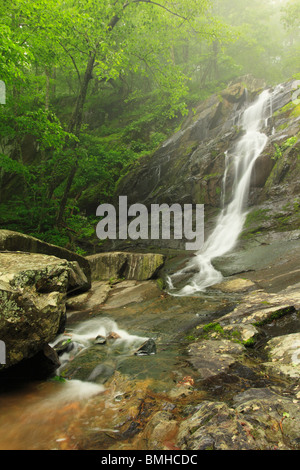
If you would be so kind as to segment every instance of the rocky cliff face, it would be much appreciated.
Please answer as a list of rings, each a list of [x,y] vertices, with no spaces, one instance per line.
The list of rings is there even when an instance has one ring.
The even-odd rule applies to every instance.
[[[149,207],[153,203],[205,204],[205,210],[208,221],[220,208],[225,161],[225,153],[232,148],[243,131],[239,126],[239,116],[244,109],[265,87],[264,83],[247,76],[235,83],[230,84],[222,93],[213,95],[191,112],[180,130],[168,140],[152,155],[140,160],[119,183],[117,195],[127,195],[129,204],[142,203]],[[258,159],[253,170],[249,203],[255,209],[270,210],[269,224],[280,230],[280,221],[276,220],[279,213],[282,218],[291,216],[291,209],[293,208],[292,223],[297,226],[299,201],[298,196],[300,188],[299,135],[300,110],[299,105],[300,81],[292,80],[281,85],[280,93],[272,104],[271,117],[267,123],[268,144],[262,154]]]

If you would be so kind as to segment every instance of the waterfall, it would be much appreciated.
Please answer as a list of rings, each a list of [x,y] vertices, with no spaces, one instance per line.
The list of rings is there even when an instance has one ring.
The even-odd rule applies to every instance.
[[[224,276],[212,266],[212,260],[223,255],[233,249],[242,230],[247,213],[246,207],[252,171],[255,162],[265,147],[268,137],[263,131],[272,112],[272,94],[269,90],[265,90],[259,96],[240,116],[240,125],[244,131],[242,136],[232,151],[225,152],[225,170],[223,180],[221,201],[223,206],[215,227],[202,248],[185,268],[175,273],[167,279],[170,293],[179,296],[189,295],[204,290],[208,287],[221,281]],[[188,284],[175,294],[173,280],[192,269],[197,271]],[[227,194],[229,167],[234,176],[231,198]],[[225,206],[226,199],[231,201]]]

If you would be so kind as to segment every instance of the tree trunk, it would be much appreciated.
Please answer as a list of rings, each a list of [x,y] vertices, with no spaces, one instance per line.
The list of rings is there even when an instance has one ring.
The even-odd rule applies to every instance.
[[[218,59],[219,47],[219,43],[216,39],[213,43],[213,63],[214,77],[215,79],[219,79]]]
[[[67,202],[72,183],[76,174],[78,166],[78,162],[77,157],[75,163],[73,166],[69,174],[66,185],[63,197],[62,198],[60,204],[59,211],[57,219],[57,223],[56,221],[58,227],[62,227],[61,226],[63,222],[63,217]]]
[[[87,94],[89,83],[93,76],[93,70],[95,63],[96,53],[91,54],[89,59],[87,65],[84,77],[80,88],[80,92],[77,100],[75,109],[71,118],[68,131],[74,134],[79,138],[82,122],[83,114],[83,110]]]
[[[69,126],[68,131],[79,137],[81,129],[83,116],[83,110],[87,94],[89,83],[93,77],[92,75],[96,56],[96,52],[90,55],[83,80],[81,86],[79,95],[77,99],[76,106],[71,119]],[[56,222],[57,226],[61,226],[63,221],[63,217],[69,194],[72,184],[78,168],[78,157],[76,154],[76,143],[74,149],[74,163],[68,176],[64,193],[60,203],[59,211]]]
[[[53,74],[52,76],[53,80],[52,93],[54,99],[56,96],[56,83],[57,73],[57,69],[55,66],[53,70]]]
[[[45,99],[45,110],[47,111],[49,110],[50,96],[50,72],[48,67],[45,67],[46,82]]]
[[[87,94],[89,83],[93,77],[93,70],[95,63],[97,52],[95,49],[90,55],[83,80],[81,84],[80,91],[73,114],[71,118],[68,131],[79,137],[81,129],[83,116],[83,110]],[[64,194],[61,201],[56,223],[58,227],[62,225],[64,212],[71,187],[78,168],[78,157],[76,154],[76,144],[74,147],[75,159],[74,164],[69,174],[66,184]],[[121,18],[117,15],[115,15],[108,25],[108,31],[112,31]],[[126,2],[123,6],[123,10],[130,4]]]

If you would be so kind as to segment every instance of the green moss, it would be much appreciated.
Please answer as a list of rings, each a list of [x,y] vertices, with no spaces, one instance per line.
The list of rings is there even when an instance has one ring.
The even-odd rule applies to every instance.
[[[199,144],[197,141],[192,141],[188,146],[183,148],[182,154],[185,158],[186,157],[192,154],[196,149]]]
[[[282,114],[286,113],[294,108],[294,106],[293,102],[290,102],[284,106],[274,113],[274,116],[278,116]]]
[[[251,239],[251,237],[255,236],[261,233],[262,228],[262,224],[270,217],[267,215],[270,209],[255,209],[250,212],[247,215],[244,225],[244,229],[240,236],[241,239],[246,240]]]
[[[279,116],[282,114],[287,114],[291,117],[295,118],[300,116],[300,102],[299,100],[295,100],[290,102],[274,113],[274,117]]]
[[[165,186],[161,185],[159,186],[152,192],[150,196],[153,197],[154,197],[159,194],[159,192],[163,190],[165,188],[163,187]]]
[[[250,338],[247,340],[243,341],[243,345],[246,347],[253,347],[255,345],[255,341],[254,338]]]
[[[163,279],[162,278],[158,278],[156,281],[157,285],[160,290],[164,290],[165,286],[165,283]]]
[[[295,208],[291,207],[290,208],[291,212],[293,213],[284,216],[278,217],[276,220],[276,229],[278,232],[282,232],[287,231],[287,226],[289,231],[299,229],[300,225],[300,213],[298,204],[296,201],[295,205]]]
[[[58,376],[54,376],[54,377],[50,379],[50,381],[64,383],[66,382],[66,379],[62,378],[64,377]]]
[[[294,144],[296,144],[298,140],[298,136],[294,136],[287,139],[282,143],[279,145],[275,143],[274,144],[275,151],[271,158],[272,159],[277,161],[279,159],[283,157],[285,151],[289,148],[294,146]]]
[[[246,220],[244,225],[246,229],[247,228],[253,224],[253,223],[258,224],[264,221],[266,218],[269,211],[268,209],[255,209],[247,214]]]
[[[292,117],[296,117],[296,118],[300,116],[300,104],[299,102],[293,110],[291,114]]]
[[[16,302],[11,298],[10,297],[9,293],[5,291],[0,291],[0,295],[1,315],[3,316],[8,320],[13,323],[13,322],[18,320],[19,319],[19,315],[22,311],[22,310]]]
[[[195,341],[196,339],[197,338],[193,335],[189,335],[184,338],[188,341]]]
[[[253,347],[255,343],[255,339],[251,338],[247,340],[242,340],[241,334],[239,330],[233,329],[229,331],[225,331],[219,323],[212,322],[208,324],[203,327],[203,331],[202,338],[207,339],[213,336],[214,338],[219,337],[232,341],[232,342],[244,345],[246,347]]]
[[[211,179],[218,178],[222,176],[220,173],[210,173],[212,174],[205,175],[203,179],[205,181],[207,181]]]
[[[278,310],[274,312],[264,320],[253,323],[254,326],[256,326],[260,327],[270,323],[288,314],[294,313],[295,312],[295,308],[292,306],[288,307],[286,307]]]
[[[289,122],[287,122],[277,127],[276,130],[278,132],[285,130],[289,125]]]
[[[224,330],[223,329],[219,323],[209,323],[203,327],[203,331],[204,333],[213,332],[217,332],[223,334],[224,334]]]

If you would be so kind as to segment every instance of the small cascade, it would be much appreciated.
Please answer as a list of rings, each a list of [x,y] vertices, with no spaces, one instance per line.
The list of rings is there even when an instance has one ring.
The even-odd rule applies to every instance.
[[[246,207],[250,184],[251,176],[255,161],[259,157],[266,145],[268,138],[263,131],[268,124],[268,120],[272,115],[272,100],[278,91],[277,87],[273,92],[265,89],[259,96],[240,116],[239,126],[244,130],[243,135],[233,149],[225,153],[225,170],[223,179],[221,201],[222,209],[217,221],[215,228],[206,241],[203,247],[185,268],[175,273],[167,279],[170,293],[179,296],[191,295],[196,292],[203,291],[208,287],[221,281],[223,276],[212,264],[212,260],[225,254],[233,249],[243,228],[247,212]],[[174,286],[175,280],[192,270],[197,272],[185,287],[178,291]],[[228,175],[233,173],[234,178],[231,188],[232,193],[228,195]],[[231,202],[225,204],[226,200]]]
[[[113,355],[113,350],[116,349],[118,354],[122,353],[126,355],[131,354],[149,338],[132,335],[125,330],[120,328],[116,322],[109,318],[99,317],[101,318],[92,318],[81,323],[72,329],[69,334],[70,336],[63,334],[59,335],[50,346],[54,347],[63,341],[70,341],[72,344],[72,349],[68,350],[67,348],[60,357],[61,366],[57,371],[58,376],[61,370],[63,370],[65,365],[77,355],[81,354],[95,344],[95,340],[102,337],[104,341],[111,336],[115,339],[111,342],[110,350]]]

